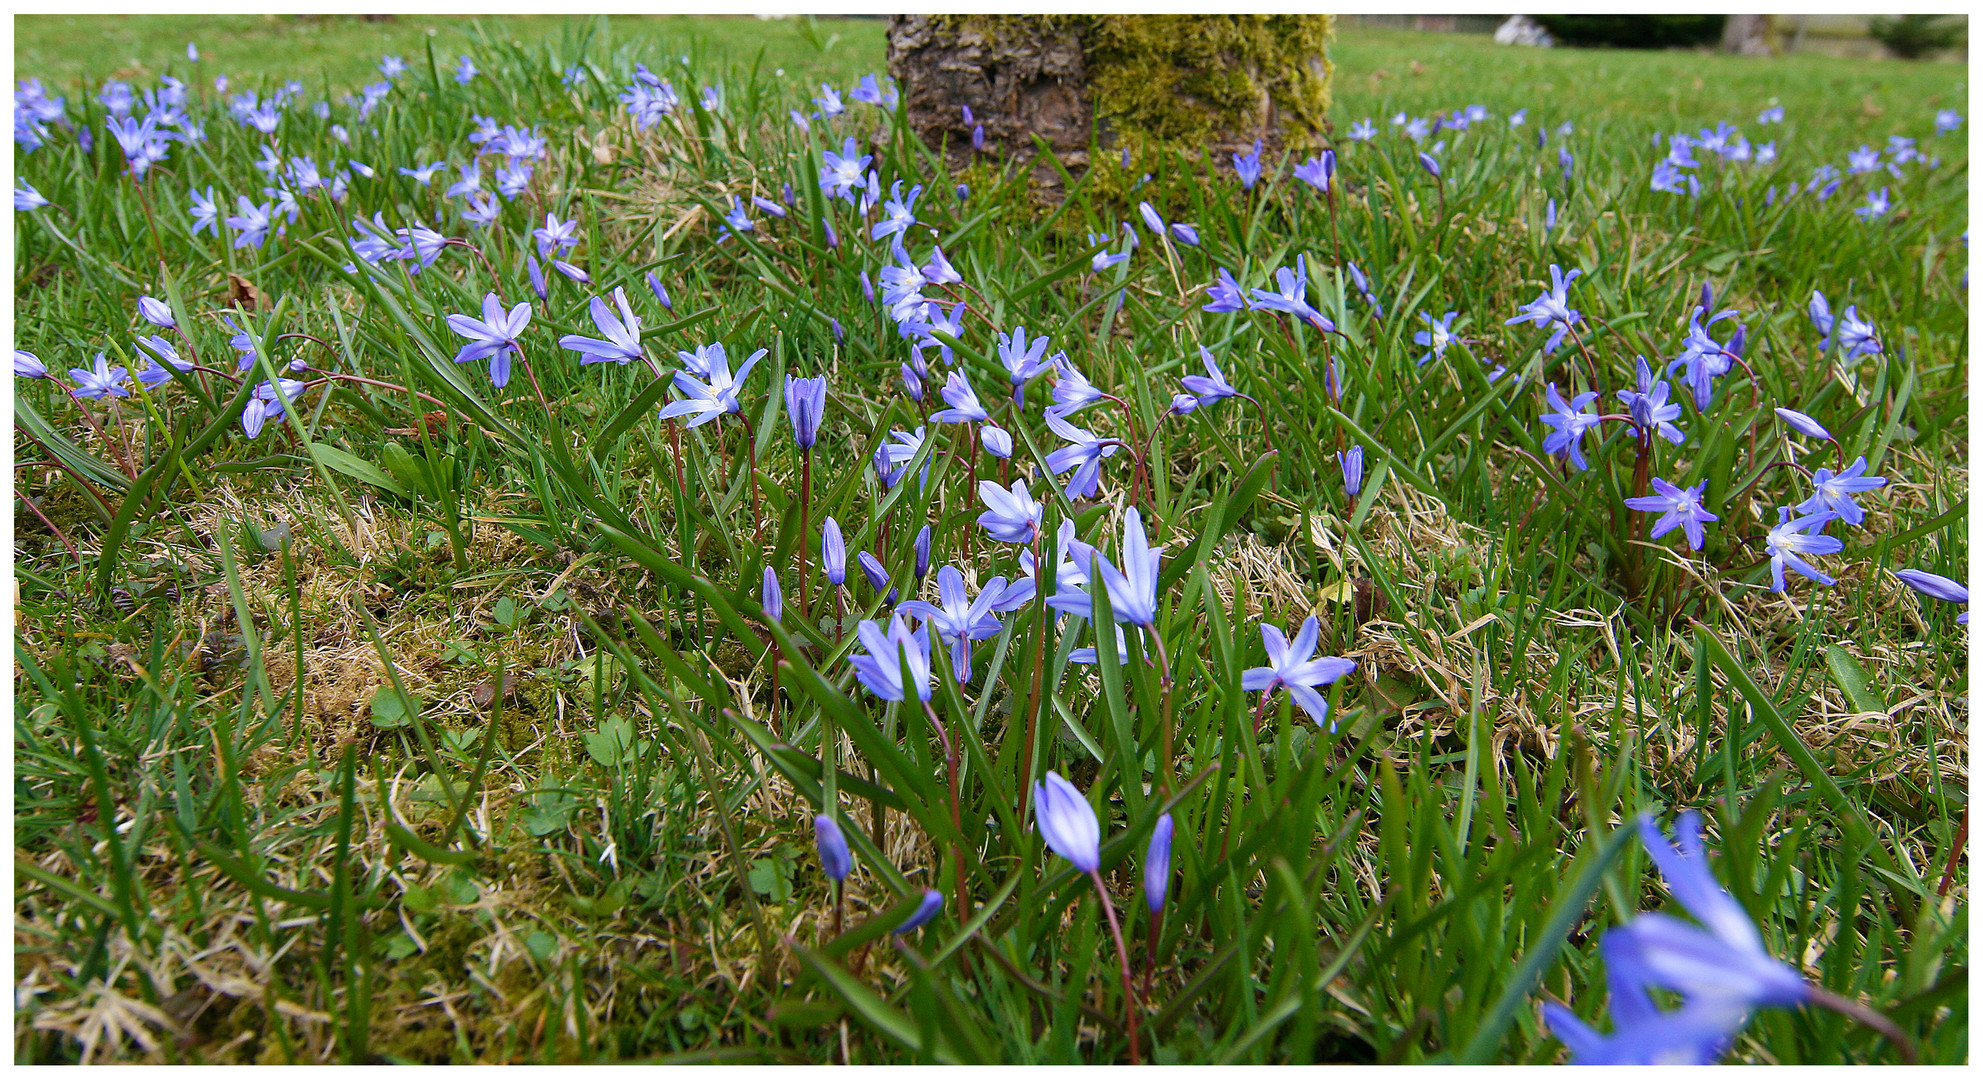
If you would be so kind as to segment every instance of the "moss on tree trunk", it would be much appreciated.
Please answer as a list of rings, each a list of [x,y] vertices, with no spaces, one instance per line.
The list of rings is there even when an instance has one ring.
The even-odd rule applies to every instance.
[[[910,125],[927,143],[961,154],[969,149],[972,124],[964,122],[965,106],[985,129],[987,148],[1028,155],[1036,134],[1071,168],[1086,166],[1090,148],[1175,149],[1195,154],[1251,147],[1255,138],[1280,147],[1316,142],[1329,104],[1333,67],[1326,54],[1334,17],[1326,15],[1046,15],[912,15],[890,17],[889,71],[903,87]]]

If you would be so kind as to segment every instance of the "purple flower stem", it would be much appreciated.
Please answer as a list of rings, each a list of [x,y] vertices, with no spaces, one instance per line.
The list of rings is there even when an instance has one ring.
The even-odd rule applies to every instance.
[[[54,524],[25,493],[16,488],[16,497],[61,540],[71,553],[80,569],[85,567],[84,561],[77,547],[64,531]]]
[[[954,853],[958,917],[960,924],[968,921],[970,904],[967,883],[960,812],[960,803],[958,785],[957,753],[944,725],[938,718],[929,700],[921,699],[926,716],[937,733],[943,747],[950,798],[950,814],[954,830],[958,838]]]
[[[162,238],[156,226],[147,190],[145,184],[134,179],[134,185],[147,220],[148,230],[153,237],[155,247],[161,268],[165,267],[166,261],[162,246]]]
[[[1894,1044],[1905,1062],[1910,1065],[1918,1064],[1918,1054],[1914,1042],[1885,1015],[1855,1000],[1845,998],[1819,985],[1807,983],[1806,990],[1810,1004],[1831,1010],[1856,1021],[1879,1032]]]
[[[763,527],[762,498],[757,475],[757,456],[755,450],[755,439],[747,421],[738,413],[739,421],[743,426],[743,436],[746,443],[748,456],[748,465],[753,497],[754,541],[761,546]]]
[[[1042,684],[1042,669],[1044,662],[1044,640],[1047,622],[1046,615],[1044,569],[1041,559],[1039,530],[1036,525],[1031,545],[1034,562],[1035,590],[1033,601],[1036,611],[1035,641],[1030,688],[1025,727],[1025,740],[1022,746],[1019,785],[1021,799],[1018,816],[1022,822],[1026,818],[1033,781],[1033,757],[1037,734],[1037,721]]]
[[[1118,919],[1099,871],[1091,871],[1090,876],[1104,911],[1119,957],[1124,995],[1132,1065],[1141,1065],[1138,1029],[1138,1014],[1140,1005]]]
[[[810,536],[808,522],[812,465],[812,448],[806,448],[802,453],[801,515],[799,525],[799,536],[801,540],[798,545],[800,588],[800,607],[802,618],[809,620],[809,545],[805,539]]]
[[[542,407],[548,420],[554,420],[551,407],[534,373],[534,369],[521,347],[512,343],[519,361],[520,361]]]
[[[480,260],[493,281],[500,281],[501,279],[490,262],[480,248],[465,239],[457,238],[450,238],[443,241],[443,246],[453,246],[465,248],[473,253]]]

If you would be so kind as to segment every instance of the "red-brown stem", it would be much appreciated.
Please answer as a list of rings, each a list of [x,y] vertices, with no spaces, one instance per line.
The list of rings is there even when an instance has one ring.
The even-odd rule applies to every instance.
[[[1878,1011],[1855,1000],[1844,998],[1818,985],[1806,985],[1810,1004],[1839,1013],[1877,1031],[1893,1043],[1905,1062],[1910,1065],[1918,1064],[1918,1054],[1913,1041],[1890,1019]]]
[[[1256,710],[1255,722],[1253,728],[1255,735],[1259,733],[1264,722],[1265,710],[1276,684],[1271,684],[1262,691],[1262,695]]]
[[[753,496],[754,542],[762,546],[762,499],[757,476],[757,463],[754,434],[750,430],[748,422],[739,415],[740,422],[743,426],[748,455],[748,463]]]
[[[950,814],[957,839],[955,856],[956,897],[960,924],[968,920],[970,903],[967,888],[957,771],[957,754],[947,731],[927,699],[923,699],[922,703],[927,717],[938,735],[944,750],[950,798]]]
[[[1138,1025],[1139,1002],[1119,922],[1099,871],[1090,871],[1090,877],[1097,890],[1119,956],[1132,1064],[1141,1065]]]
[[[1035,526],[1032,542],[1032,551],[1035,561],[1035,594],[1033,601],[1037,609],[1035,645],[1019,780],[1020,796],[1019,818],[1023,822],[1026,818],[1031,793],[1033,758],[1044,658],[1044,640],[1046,625],[1046,599],[1043,594],[1044,584],[1043,564],[1041,560],[1038,526]]]
[[[397,384],[362,376],[325,372],[321,372],[326,380],[346,381],[377,386],[388,389],[412,394],[422,400],[446,410],[448,406],[446,402],[423,392],[410,390]]]
[[[512,347],[516,352],[518,360],[522,363],[527,376],[546,415],[547,419],[553,419],[551,408],[536,378],[532,367],[520,346],[512,342]]]
[[[1966,846],[1969,812],[1966,806],[1961,823],[1952,841],[1950,854],[1937,890],[1938,897],[1946,897]]]
[[[109,438],[107,433],[88,406],[84,403],[87,399],[76,397],[71,391],[71,398],[77,402],[80,410],[88,423],[103,442],[107,449],[122,449],[122,466],[128,477],[135,482],[137,471],[129,453],[128,446],[115,446]]]
[[[977,455],[976,438],[976,429],[971,425],[965,424],[967,478],[966,501],[975,496],[977,489],[975,467]],[[972,537],[973,530],[967,527],[964,533],[964,561],[967,566],[971,563],[973,554]]]
[[[1165,645],[1154,624],[1143,629],[1143,633],[1154,643],[1160,667],[1160,682],[1163,694],[1161,738],[1161,771],[1159,775],[1160,790],[1167,798],[1172,792],[1173,757],[1174,683]]]
[[[24,492],[16,490],[16,497],[61,540],[70,551],[77,564],[79,569],[84,567],[84,560],[76,546],[66,533],[52,522]]]
[[[1156,955],[1159,943],[1162,915],[1161,910],[1151,913],[1147,923],[1146,960],[1143,982],[1143,998],[1148,999],[1153,981]]]
[[[810,558],[808,513],[810,496],[812,451],[808,448],[802,451],[802,471],[801,516],[799,524],[799,545],[800,607],[802,616],[809,621],[809,570]]]

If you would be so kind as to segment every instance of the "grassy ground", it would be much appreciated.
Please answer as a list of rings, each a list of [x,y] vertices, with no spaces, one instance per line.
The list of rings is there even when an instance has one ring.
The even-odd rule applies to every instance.
[[[429,45],[445,76],[462,54],[485,52],[492,43],[547,47],[561,64],[582,55],[607,55],[625,45],[749,64],[759,60],[768,74],[779,68],[799,88],[824,79],[844,84],[883,65],[884,23],[879,19],[820,19],[814,23],[827,49],[817,49],[804,40],[802,20],[696,16],[618,16],[585,20],[559,16],[399,16],[373,22],[359,16],[231,15],[114,16],[15,16],[15,64],[20,74],[66,83],[77,78],[151,80],[168,73],[187,78],[225,73],[249,89],[266,80],[304,79],[313,92],[349,93],[379,78],[379,56],[393,53],[410,63],[424,62]],[[184,47],[189,42],[199,46],[201,61],[190,64]]]
[[[40,16],[17,19],[17,61],[97,134],[89,151],[57,126],[19,170],[54,205],[16,214],[16,340],[59,376],[101,351],[136,371],[140,294],[170,302],[175,345],[210,369],[121,400],[78,402],[48,383],[16,379],[16,1057],[18,1061],[1555,1062],[1566,1055],[1545,1000],[1610,1029],[1606,932],[1682,904],[1628,825],[1703,810],[1715,874],[1799,978],[1885,1015],[1923,1060],[1967,1060],[1966,638],[1953,607],[1909,592],[1895,569],[1966,576],[1965,136],[1933,136],[1933,111],[1966,93],[1951,66],[1498,49],[1474,39],[1362,31],[1341,39],[1333,202],[1271,160],[1257,189],[1172,157],[1105,164],[1050,209],[997,157],[948,167],[869,104],[797,131],[786,112],[881,65],[878,22],[503,19],[500,35],[426,20],[91,19],[128,42],[140,90],[199,41],[203,70],[309,86],[280,129],[283,156],[371,163],[337,206],[309,192],[280,236],[241,246],[190,228],[187,188],[261,199],[263,139],[196,83],[206,133],[134,185],[89,88],[124,59]],[[855,619],[888,617],[887,588],[932,598],[912,538],[978,586],[1021,574],[1017,546],[988,538],[972,479],[1031,477],[1049,537],[1064,519],[1118,562],[1129,506],[1166,556],[1149,631],[1012,610],[958,685],[939,647],[930,706],[880,701],[853,674]],[[1704,407],[1676,383],[1683,442],[1646,445],[1613,420],[1584,440],[1585,472],[1548,453],[1545,391],[1630,388],[1636,356],[1677,356],[1704,283],[1746,328],[1743,354]],[[865,290],[892,258],[854,207],[819,193],[820,156],[850,135],[875,156],[882,187],[924,185],[905,244],[921,260],[936,238],[964,280],[926,293],[969,300],[961,330],[929,342],[926,401],[902,392],[910,345]],[[1099,499],[1046,494],[1048,375],[1009,409],[994,335],[1022,324],[1113,396],[1070,419],[1132,445],[1104,462]],[[1838,581],[1771,591],[1765,533],[1819,469],[1863,456],[1888,482],[1818,564]],[[547,137],[530,184],[485,228],[397,166],[467,158],[476,115]],[[1898,1062],[1904,1049],[1834,1010],[1764,1008],[1725,1052],[1752,1062]],[[1321,653],[1354,659],[1319,727],[1283,693],[1241,692],[1269,624],[1292,633],[1314,614]],[[739,389],[740,412],[692,429],[655,418],[676,353],[714,342],[765,355]],[[1775,165],[1701,160],[1699,197],[1650,191],[1655,135],[1728,121],[1781,153]],[[1022,791],[1049,768],[1082,790],[1101,818],[1098,880],[1045,849]],[[1263,312],[1204,312],[1218,269],[1258,287],[1301,257],[1332,334]],[[534,306],[512,379],[497,389],[447,321],[492,293]],[[430,24],[439,60],[467,49],[486,74],[466,87],[411,71],[363,123],[340,100],[387,50],[414,60]],[[419,273],[362,261],[349,222],[378,213],[459,239]],[[1017,445],[1004,463],[927,417],[950,370],[964,371]],[[1717,520],[1698,551],[1622,506],[1654,476],[1701,489]],[[589,301],[625,286],[647,363],[580,365],[559,337],[598,334]],[[1584,317],[1560,351],[1510,316],[1549,285],[1551,264],[1583,270],[1567,296]],[[1814,169],[1898,133],[1940,158],[1804,191]],[[1804,310],[1814,288],[1878,326],[1880,352],[1823,350]],[[777,390],[787,372],[831,381],[818,447],[799,455]],[[238,419],[252,385],[298,359],[311,390],[252,439]],[[832,593],[816,564],[826,514],[889,580]],[[672,81],[685,106],[644,131],[616,100],[638,60]],[[569,260],[591,281],[529,278],[545,213],[580,223]],[[1165,413],[1206,346],[1247,399]],[[841,906],[812,847],[822,809],[840,821],[855,856]],[[1164,812],[1177,828],[1162,919],[1145,907],[1146,842]],[[1388,121],[1477,103],[1493,116],[1415,144]],[[884,435],[926,428],[924,443],[895,487],[867,466]],[[1197,226],[1199,245],[1159,239],[1112,190]],[[1085,234],[1141,230],[1129,259],[1094,270]],[[789,211],[725,237],[722,215],[756,194]],[[1776,405],[1815,415],[1839,445],[1785,434]],[[1420,365],[1426,319],[1452,311],[1455,342]],[[268,364],[234,382],[236,327],[261,342]],[[929,887],[946,899],[926,928],[891,936]],[[763,568],[783,582],[782,619],[764,612]],[[1884,186],[1894,209],[1868,222],[1853,211]],[[1356,446],[1367,473],[1348,491],[1339,453]]]

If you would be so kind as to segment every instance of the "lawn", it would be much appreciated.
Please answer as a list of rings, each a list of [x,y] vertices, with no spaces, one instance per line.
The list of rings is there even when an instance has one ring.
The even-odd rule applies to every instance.
[[[918,143],[890,101],[878,19],[18,17],[15,224],[16,1050],[17,1062],[1546,1063],[1646,1056],[1784,1064],[1967,1061],[1966,165],[1966,74],[1958,65],[1501,48],[1476,38],[1359,30],[1340,36],[1330,158],[1264,155],[1257,178],[1157,146],[1103,154],[1053,202],[996,148],[947,158]]]

